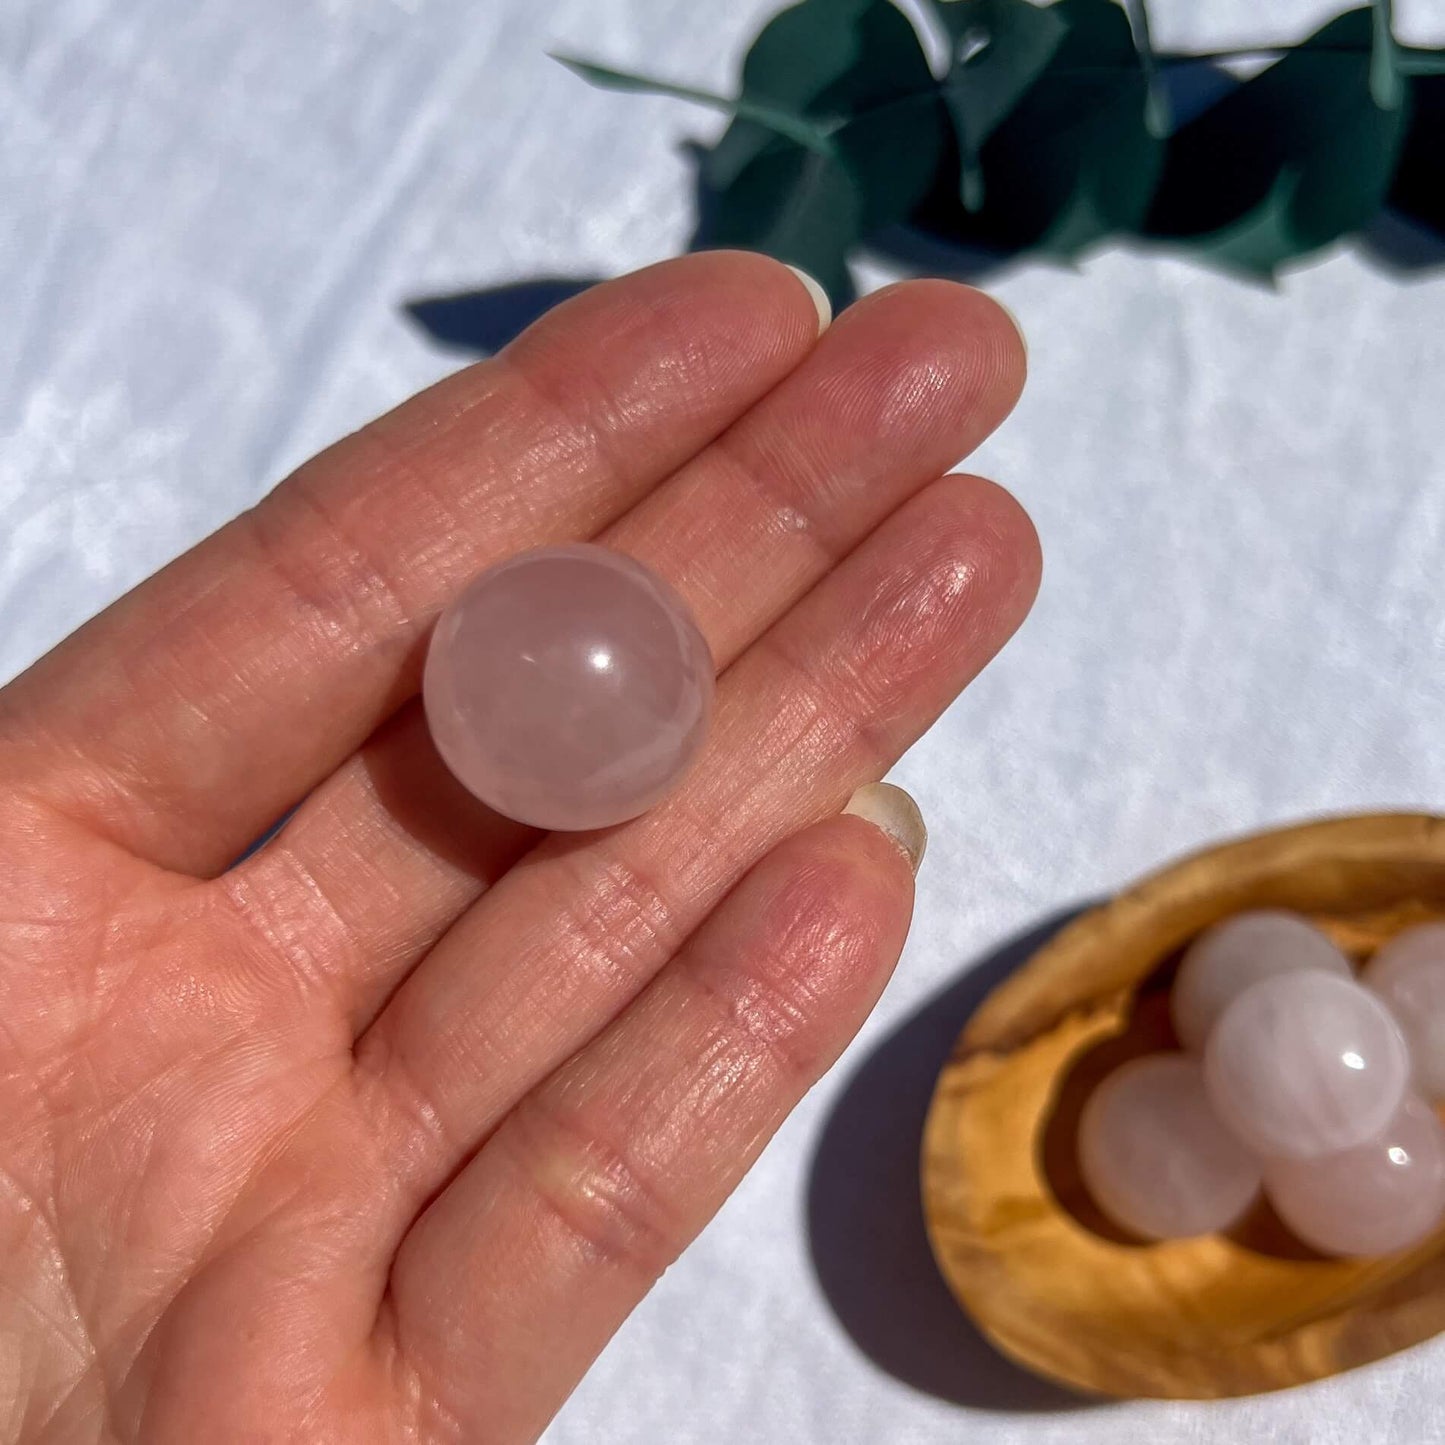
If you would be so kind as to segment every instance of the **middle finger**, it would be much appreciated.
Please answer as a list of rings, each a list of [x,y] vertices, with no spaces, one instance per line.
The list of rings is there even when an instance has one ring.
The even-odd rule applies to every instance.
[[[845,312],[799,368],[696,459],[599,538],[645,562],[671,581],[688,601],[722,669],[894,508],[981,442],[1014,404],[1023,381],[1024,356],[1016,329],[1004,311],[979,291],[943,282],[914,282],[881,292]],[[483,808],[449,776],[430,744],[419,705],[413,705],[320,788],[279,838],[228,881],[244,898],[248,917],[268,916],[270,935],[307,941],[307,968],[331,970],[330,984],[359,1030],[415,960],[537,835]]]

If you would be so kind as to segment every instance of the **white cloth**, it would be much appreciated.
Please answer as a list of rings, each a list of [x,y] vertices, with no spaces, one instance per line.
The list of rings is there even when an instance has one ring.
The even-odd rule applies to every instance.
[[[1290,277],[1276,295],[1172,259],[1108,252],[1073,273],[1019,264],[994,283],[1032,338],[1032,383],[1018,412],[970,464],[1014,488],[1036,516],[1048,559],[1041,601],[1021,637],[898,768],[933,829],[913,939],[878,1013],[839,1070],[798,1111],[717,1221],[627,1324],[550,1431],[554,1445],[711,1445],[712,1441],[1009,1445],[1432,1445],[1445,1440],[1445,1340],[1307,1390],[1229,1403],[1077,1406],[1035,1389],[978,1349],[951,1317],[886,1296],[889,1252],[908,1255],[909,1198],[871,1213],[872,1235],[843,1235],[828,1267],[906,1373],[948,1379],[962,1405],[908,1387],[863,1354],[830,1307],[810,1261],[805,1204],[813,1150],[849,1078],[923,1002],[1011,938],[1185,849],[1220,836],[1322,811],[1440,805],[1445,795],[1445,270],[1401,278],[1344,249]],[[554,46],[721,87],[771,0],[245,0],[5,0],[0,38],[0,677],[12,674],[107,602],[237,511],[310,452],[454,366],[399,310],[405,300],[524,278],[615,273],[675,251],[687,236],[690,196],[680,140],[714,133],[717,120],[674,103],[596,93],[544,57]],[[1295,35],[1336,7],[1327,0],[1155,0],[1160,43],[1205,46]],[[830,1177],[859,1196],[917,1121],[877,1088],[861,1091],[872,1123]],[[1445,40],[1437,0],[1400,6],[1411,33]]]

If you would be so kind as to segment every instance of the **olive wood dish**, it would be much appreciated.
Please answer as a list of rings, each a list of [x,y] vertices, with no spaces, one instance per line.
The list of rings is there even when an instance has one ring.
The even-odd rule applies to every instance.
[[[1148,1245],[1125,1237],[1098,1214],[1079,1181],[1074,1142],[1081,1105],[1095,1083],[1129,1057],[1177,1046],[1168,1021],[1167,992],[1180,952],[1201,929],[1235,912],[1266,905],[1299,911],[1325,930],[1358,964],[1401,928],[1445,917],[1445,818],[1391,814],[1316,822],[1232,842],[1182,860],[1069,924],[987,998],[969,1022],[938,1081],[923,1136],[922,1189],[929,1239],[948,1286],[985,1334],[1005,1353],[1037,1373],[1085,1392],[1118,1397],[1210,1398],[1242,1395],[1305,1383],[1380,1359],[1445,1330],[1445,1231],[1406,1254],[1362,1261],[1322,1259],[1294,1241],[1263,1203],[1231,1233]]]

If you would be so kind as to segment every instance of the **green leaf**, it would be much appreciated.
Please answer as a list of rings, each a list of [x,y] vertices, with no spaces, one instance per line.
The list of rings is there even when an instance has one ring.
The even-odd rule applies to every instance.
[[[1064,33],[1040,75],[997,126],[978,154],[985,180],[984,205],[972,216],[958,201],[949,202],[935,193],[917,216],[922,226],[964,243],[1007,252],[1030,248],[1055,259],[1070,260],[1108,235],[1136,228],[1147,210],[1163,154],[1163,142],[1146,127],[1147,82],[1124,11],[1110,0],[1060,0],[1047,12],[1065,25]]]
[[[1378,34],[1372,9],[1360,8],[1341,16],[1176,132],[1169,143],[1163,175],[1144,230],[1151,238],[1186,243],[1193,252],[1223,267],[1271,278],[1281,264],[1316,250],[1368,223],[1384,199],[1405,126],[1405,107],[1381,108],[1371,90],[1371,67]]]
[[[785,9],[766,24],[754,40],[743,62],[738,101],[774,107],[797,117],[816,116],[829,128],[838,125],[838,117],[820,98],[859,62],[851,37],[861,0],[832,0],[831,4],[814,2]],[[706,179],[720,188],[731,183],[772,141],[768,129],[742,117],[726,130],[706,161]]]
[[[912,23],[891,0],[801,0],[765,24],[745,58],[738,99],[572,59],[562,62],[598,86],[677,97],[729,113],[733,121],[699,168],[700,243],[752,246],[812,271],[840,304],[851,294],[848,251],[875,229],[902,218],[964,246],[1071,259],[1110,235],[1137,233],[1181,247],[1217,264],[1262,277],[1368,223],[1383,203],[1445,235],[1445,52],[1400,46],[1393,33],[1393,0],[1364,0],[1242,85],[1216,66],[1206,72],[1221,83],[1173,133],[1162,75],[1189,61],[1198,71],[1225,57],[1156,55],[1145,0],[922,0],[953,48],[946,77],[935,81]]]
[[[862,111],[933,89],[934,82],[911,23],[886,0],[805,0],[777,14],[757,35],[742,66],[739,104],[807,119],[828,134]],[[743,124],[732,127],[715,148],[708,175],[715,184],[725,185],[769,143],[769,136],[745,117]]]
[[[1419,225],[1429,228],[1445,240],[1445,66],[1441,73],[1430,75],[1418,74],[1409,81],[1411,94],[1410,121],[1388,197],[1388,203],[1397,212]]]
[[[743,62],[741,92],[747,97],[802,113],[841,119],[877,103],[896,99],[900,93],[927,89],[932,79],[912,24],[887,0],[802,0],[779,13],[759,33]]]
[[[947,114],[937,89],[866,110],[845,124],[834,136],[838,153],[856,180],[863,200],[862,223],[865,233],[906,219],[929,189],[943,154],[948,126]]]
[[[649,94],[679,99],[732,113],[769,133],[783,136],[809,148],[828,154],[830,143],[824,129],[787,111],[742,97],[734,100],[712,93],[654,78],[621,71],[556,53],[553,58],[580,77],[601,88],[630,93]]]
[[[757,250],[804,269],[824,286],[838,310],[852,298],[853,288],[846,261],[861,232],[864,210],[863,197],[851,172],[837,159],[787,141],[774,140],[722,188],[704,187],[694,247],[727,246]]]
[[[704,178],[714,189],[726,189],[773,144],[770,132],[743,114],[740,104],[793,114],[828,136],[854,178],[862,200],[861,225],[869,230],[904,217],[928,188],[943,147],[946,122],[935,81],[913,25],[889,0],[804,0],[777,15],[758,35],[743,64],[739,117],[710,154]]]
[[[966,209],[976,211],[983,205],[984,189],[981,148],[1050,63],[1069,29],[1055,10],[1034,5],[1027,0],[932,0],[932,10],[941,20],[953,43],[953,58],[942,90],[958,143],[960,192]]]

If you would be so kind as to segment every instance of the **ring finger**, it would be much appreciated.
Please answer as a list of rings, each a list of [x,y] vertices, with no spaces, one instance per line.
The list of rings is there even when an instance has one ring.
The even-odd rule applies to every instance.
[[[1009,637],[1032,602],[1038,576],[1037,547],[1028,519],[1006,492],[977,478],[948,477],[909,502],[743,656],[722,681],[714,730],[698,766],[676,793],[634,823],[577,842],[556,834],[537,848],[456,925],[406,981],[356,1047],[360,1105],[407,1171],[399,1204],[413,1207],[449,1175],[522,1095],[625,1008],[749,866],[782,838],[837,808],[860,783],[880,776]]]

